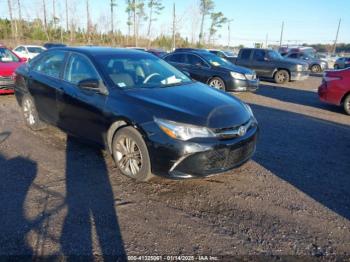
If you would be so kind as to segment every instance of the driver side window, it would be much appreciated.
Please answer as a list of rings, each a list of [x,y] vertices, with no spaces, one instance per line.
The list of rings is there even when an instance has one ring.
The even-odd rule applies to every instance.
[[[202,59],[194,55],[190,54],[188,56],[188,62],[190,65],[202,67],[206,67],[206,65]]]
[[[74,84],[78,84],[80,81],[90,79],[95,79],[99,80],[101,79],[95,68],[87,58],[83,56],[75,54],[74,54],[72,55],[71,55],[68,63],[65,70],[64,76],[64,80]]]

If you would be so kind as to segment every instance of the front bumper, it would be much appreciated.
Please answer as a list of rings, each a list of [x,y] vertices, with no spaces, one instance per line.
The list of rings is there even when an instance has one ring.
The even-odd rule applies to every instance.
[[[300,72],[291,72],[291,81],[299,81],[306,80],[309,76],[310,72],[308,71],[304,71]]]
[[[11,77],[0,77],[0,94],[5,94],[14,93],[14,89],[15,83],[13,78]]]
[[[248,91],[252,92],[257,90],[259,87],[259,79],[249,80],[242,80],[234,79],[232,78],[228,83],[227,88],[226,86],[226,91],[231,92],[241,92]]]
[[[195,178],[201,178],[225,172],[241,165],[248,161],[255,153],[258,131],[257,125],[252,125],[244,136],[225,140],[220,140],[216,138],[206,139],[196,139],[189,141],[183,141],[172,139],[163,133],[157,133],[157,135],[151,135],[148,139],[147,146],[149,151],[152,168],[152,172],[156,175],[174,179]]]

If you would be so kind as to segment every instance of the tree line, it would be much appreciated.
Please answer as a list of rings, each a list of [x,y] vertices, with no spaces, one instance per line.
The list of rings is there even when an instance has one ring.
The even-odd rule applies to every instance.
[[[127,19],[124,23],[126,23],[127,32],[123,34],[120,28],[115,28],[115,23],[121,11],[117,6],[122,0],[106,0],[111,13],[104,17],[104,21],[93,21],[90,0],[83,0],[84,10],[74,10],[74,2],[66,0],[37,0],[39,4],[38,8],[40,15],[30,20],[25,20],[22,15],[22,0],[7,0],[8,12],[8,18],[0,19],[0,39],[9,39],[14,43],[18,43],[22,41],[40,42],[49,41],[54,41],[67,42],[73,44],[101,44],[126,46],[161,47],[169,49],[175,45],[178,47],[191,46],[202,47],[208,45],[214,45],[218,33],[221,28],[230,21],[225,17],[223,13],[215,10],[215,5],[213,0],[202,0],[198,1],[198,10],[200,19],[199,34],[190,40],[186,37],[180,35],[178,16],[175,12],[175,7],[176,3],[174,2],[173,12],[172,35],[162,33],[157,36],[152,37],[152,33],[156,27],[156,23],[165,8],[162,0],[125,0]],[[57,7],[58,1],[64,8],[63,14],[57,11]],[[146,27],[145,34],[140,33],[141,26]],[[84,18],[78,18],[73,14],[82,13]],[[83,27],[81,25],[81,19],[86,20]],[[105,17],[110,17],[108,21]]]

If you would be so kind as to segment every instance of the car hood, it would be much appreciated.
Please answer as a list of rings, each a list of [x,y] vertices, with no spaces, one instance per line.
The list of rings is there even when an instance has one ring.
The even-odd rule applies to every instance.
[[[150,111],[153,116],[173,121],[212,128],[224,128],[238,126],[243,124],[249,121],[250,115],[240,100],[223,92],[217,90],[201,83],[196,82],[186,85],[162,88],[148,89],[134,89],[126,91],[126,96],[135,101],[129,101],[142,107],[142,109]]]
[[[6,63],[0,62],[0,76],[11,76],[15,71],[22,63],[23,62],[12,62]]]

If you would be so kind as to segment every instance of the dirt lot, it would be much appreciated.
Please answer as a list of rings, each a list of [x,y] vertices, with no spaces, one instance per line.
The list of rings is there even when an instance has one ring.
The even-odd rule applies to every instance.
[[[350,117],[345,115],[336,107],[322,104],[317,98],[316,89],[322,78],[312,76],[308,81],[291,83],[283,87],[264,82],[256,94],[238,94],[240,98],[250,103],[260,124],[261,131],[257,152],[253,160],[236,170],[225,174],[201,180],[172,181],[159,179],[148,184],[138,183],[120,175],[113,165],[112,159],[104,152],[79,142],[52,128],[36,133],[25,128],[13,96],[0,96],[0,131],[12,131],[11,137],[0,146],[0,254],[67,255],[115,254],[142,255],[253,255],[257,254],[276,255],[350,255]]]

